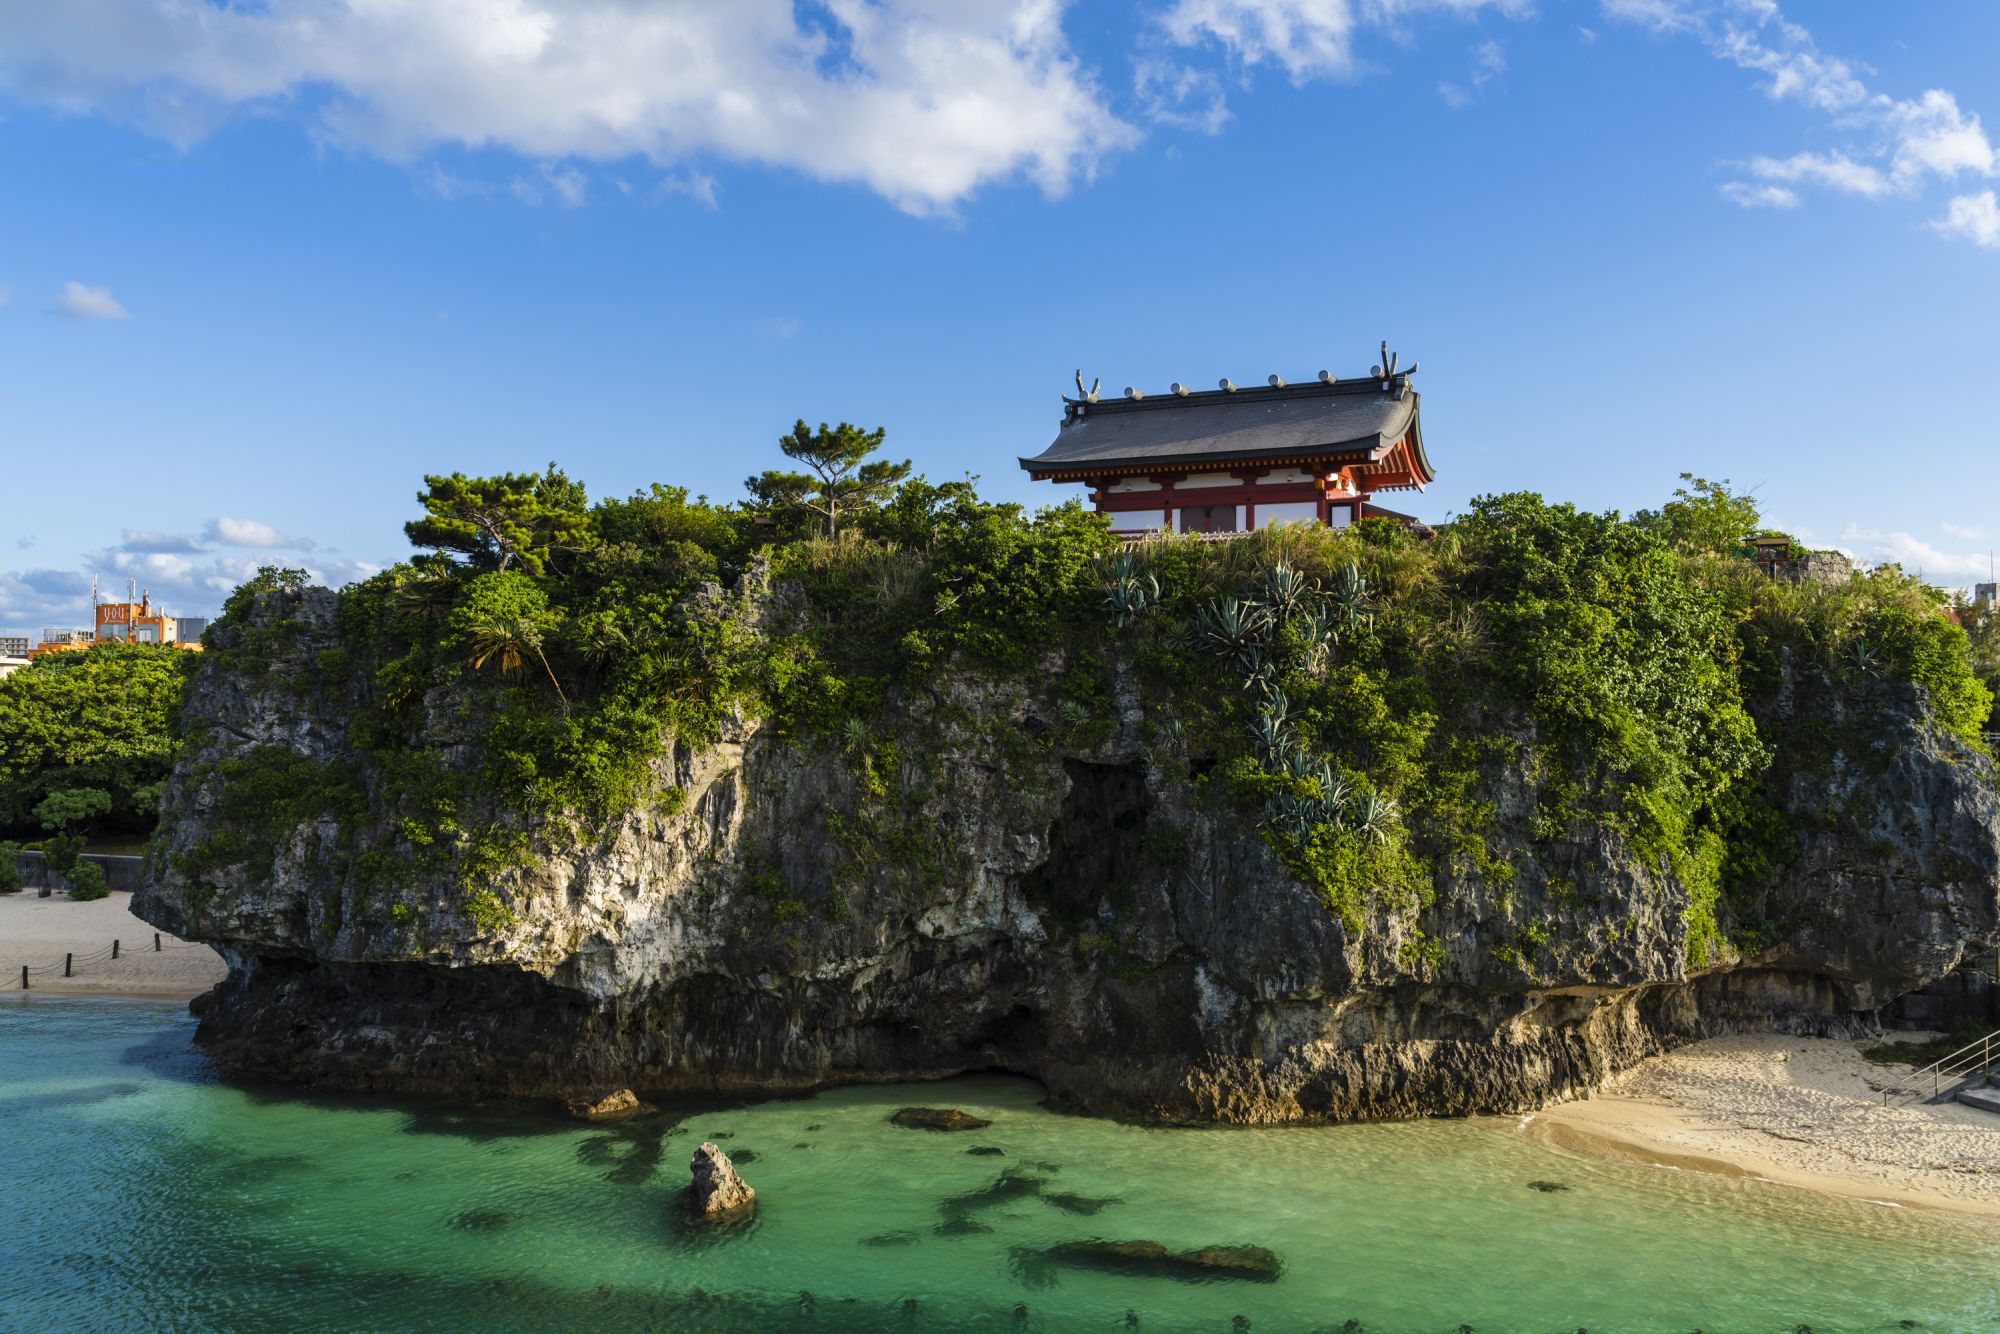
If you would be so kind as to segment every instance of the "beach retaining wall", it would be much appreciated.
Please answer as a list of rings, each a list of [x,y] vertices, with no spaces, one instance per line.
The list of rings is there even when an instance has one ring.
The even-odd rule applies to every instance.
[[[1881,1016],[1884,1027],[1900,1029],[1951,1031],[1964,1026],[1976,1026],[1986,1029],[2000,1028],[2000,985],[1994,981],[1993,967],[2000,962],[1988,957],[1985,968],[1965,963],[1951,972],[1885,1006]]]
[[[130,892],[139,888],[143,875],[143,858],[136,856],[84,853],[79,860],[94,862],[104,870],[108,886],[111,890]],[[17,863],[25,888],[50,891],[68,888],[66,881],[48,867],[44,855],[38,851],[23,851],[17,855]]]

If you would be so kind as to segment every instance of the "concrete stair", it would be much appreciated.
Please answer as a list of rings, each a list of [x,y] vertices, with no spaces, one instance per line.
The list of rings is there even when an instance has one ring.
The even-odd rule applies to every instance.
[[[1989,1072],[1984,1078],[1976,1080],[1957,1091],[1954,1099],[1962,1104],[2000,1115],[2000,1087],[1995,1087],[1996,1076]]]

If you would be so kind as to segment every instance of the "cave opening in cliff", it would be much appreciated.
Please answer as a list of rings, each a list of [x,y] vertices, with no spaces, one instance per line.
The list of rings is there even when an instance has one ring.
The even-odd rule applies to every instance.
[[[1101,764],[1066,758],[1063,766],[1070,785],[1050,832],[1047,860],[1024,880],[1023,889],[1031,901],[1050,909],[1065,922],[1080,926],[1093,918],[1107,895],[1115,895],[1144,873],[1149,802],[1143,769],[1139,764]]]

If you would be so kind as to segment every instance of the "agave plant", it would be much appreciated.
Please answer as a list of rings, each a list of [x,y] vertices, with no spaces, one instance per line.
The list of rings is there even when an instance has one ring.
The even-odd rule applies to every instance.
[[[1287,560],[1281,559],[1264,573],[1261,590],[1263,604],[1269,606],[1278,620],[1287,620],[1310,604],[1318,590],[1317,582],[1303,574]]]
[[[1289,721],[1291,705],[1287,696],[1280,690],[1274,689],[1258,707],[1259,716],[1267,716],[1281,726]]]
[[[1302,840],[1309,836],[1318,821],[1317,803],[1308,798],[1289,793],[1275,793],[1265,801],[1263,824],[1292,838]]]
[[[1856,640],[1847,654],[1847,663],[1859,676],[1875,678],[1880,672],[1880,657],[1864,640]]]
[[[1149,573],[1134,575],[1118,575],[1107,583],[1104,604],[1110,613],[1114,626],[1121,629],[1145,614],[1159,603],[1161,592],[1157,579]]]
[[[1249,726],[1249,732],[1254,745],[1277,767],[1282,768],[1286,757],[1296,751],[1297,743],[1285,723],[1283,716],[1261,711]]]
[[[1328,601],[1341,632],[1348,636],[1355,635],[1372,626],[1373,618],[1369,610],[1370,590],[1357,562],[1349,560],[1339,571],[1328,593]]]
[[[1244,692],[1267,698],[1278,691],[1279,672],[1277,665],[1263,649],[1253,651],[1244,667],[1243,686]]]
[[[1378,793],[1369,793],[1362,803],[1356,828],[1362,836],[1378,844],[1386,842],[1397,813],[1396,803],[1393,799]]]
[[[1338,824],[1350,803],[1352,795],[1352,785],[1345,776],[1334,773],[1329,766],[1322,766],[1322,772],[1316,776],[1321,788],[1321,802],[1332,814],[1327,822]]]
[[[1197,640],[1211,651],[1247,670],[1255,656],[1261,653],[1267,643],[1273,624],[1272,611],[1251,600],[1224,596],[1214,600],[1197,614],[1194,628]]]

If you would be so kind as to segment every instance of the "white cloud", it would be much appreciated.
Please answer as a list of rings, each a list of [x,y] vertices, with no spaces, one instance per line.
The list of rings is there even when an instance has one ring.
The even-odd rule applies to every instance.
[[[1950,201],[1946,216],[1931,223],[1935,229],[1946,235],[1968,240],[1984,248],[2000,248],[2000,201],[1992,189],[1983,192],[1955,197]]]
[[[1695,6],[1684,0],[1601,0],[1602,9],[1608,19],[1634,23],[1660,32],[1673,33],[1694,31],[1696,25]]]
[[[587,199],[587,181],[583,173],[573,168],[558,169],[545,163],[536,177],[517,176],[509,186],[513,195],[525,204],[538,205],[551,195],[557,204],[566,208],[580,207]]]
[[[1724,197],[1746,208],[1766,207],[1770,208],[1789,209],[1798,206],[1799,198],[1796,192],[1783,186],[1771,184],[1753,185],[1738,181],[1732,181],[1721,185],[1720,190]]]
[[[230,6],[173,0],[92,0],[92,4],[0,4],[0,86],[19,98],[126,118],[179,143],[197,139],[234,112],[299,111],[325,143],[399,160],[416,159],[439,145],[503,148],[537,162],[648,159],[669,169],[702,155],[799,171],[818,180],[861,183],[911,213],[943,214],[984,185],[1023,178],[1057,197],[1137,134],[1108,109],[1091,74],[1070,52],[1062,28],[1063,0],[827,0],[810,8],[784,0],[430,0],[269,0]]]
[[[431,164],[422,173],[419,179],[422,189],[442,200],[451,201],[463,198],[490,198],[494,192],[490,185],[449,172],[437,164]]]
[[[198,552],[205,550],[202,541],[192,536],[148,530],[127,530],[123,532],[117,549],[129,552],[156,553],[181,553]]]
[[[714,177],[691,169],[662,177],[656,189],[656,195],[684,195],[694,199],[713,211],[718,207],[717,192],[717,183]]]
[[[1354,48],[1357,37],[1367,29],[1383,30],[1393,36],[1403,34],[1406,20],[1426,12],[1470,17],[1488,9],[1510,17],[1526,17],[1534,11],[1530,0],[1177,0],[1158,20],[1168,39],[1181,47],[1217,43],[1245,66],[1275,61],[1297,83],[1320,77],[1350,77],[1359,70]]]
[[[1762,157],[1750,159],[1745,165],[1747,170],[1759,179],[1790,184],[1809,183],[1868,197],[1878,197],[1892,192],[1894,187],[1889,177],[1876,167],[1856,162],[1840,153],[1822,154],[1802,152],[1785,159]]]
[[[1995,537],[1995,532],[1984,527],[1960,525],[1949,522],[1942,522],[1940,526],[1943,532],[1948,536],[1958,540],[1969,541],[1992,541]]]
[[[201,538],[166,532],[126,529],[117,545],[86,554],[80,570],[32,569],[0,572],[0,626],[16,633],[34,633],[46,626],[88,626],[90,578],[95,574],[106,597],[123,597],[128,579],[172,615],[215,615],[229,593],[267,564],[304,568],[313,581],[338,586],[373,575],[382,567],[320,551],[310,538],[291,538],[265,522],[228,518],[210,519]],[[16,546],[34,545],[25,539]]]
[[[1932,182],[2000,175],[2000,159],[1977,114],[1961,108],[1952,92],[1933,88],[1914,98],[1898,99],[1869,88],[1863,67],[1821,51],[1808,30],[1786,18],[1775,0],[1601,0],[1606,17],[1638,24],[1661,33],[1695,35],[1719,58],[1764,77],[1764,93],[1774,101],[1794,102],[1827,116],[1831,127],[1854,141],[1838,150],[1750,158],[1741,168],[1764,187],[1736,180],[1722,187],[1723,196],[1745,206],[1794,206],[1800,198],[1793,186],[1808,185],[1874,199],[1914,194]],[[1956,227],[1957,200],[1953,215],[1938,226],[1941,231],[1978,240],[1977,221]]]
[[[1472,53],[1472,71],[1468,86],[1445,81],[1439,83],[1438,90],[1444,101],[1454,109],[1462,109],[1471,105],[1486,85],[1506,71],[1508,64],[1504,46],[1497,41],[1488,40],[1474,47]]]
[[[215,615],[228,594],[266,565],[275,564],[305,569],[311,581],[337,586],[377,573],[380,566],[337,558],[274,559],[265,555],[216,552],[199,561],[179,555],[134,553],[113,550],[94,553],[86,563],[99,574],[107,589],[122,595],[124,582],[130,578],[157,603],[173,615]],[[80,611],[88,617],[87,601]]]
[[[291,538],[272,525],[256,520],[219,516],[208,521],[204,531],[205,541],[228,546],[266,550],[313,550],[316,545],[310,538]]]
[[[0,627],[12,633],[37,634],[42,628],[53,626],[73,627],[90,624],[88,576],[72,571],[30,569],[15,571],[0,571]]]
[[[1220,79],[1213,71],[1158,58],[1142,57],[1134,62],[1134,92],[1151,121],[1212,135],[1219,133],[1231,117]]]
[[[54,309],[58,313],[80,320],[124,320],[130,318],[127,310],[115,298],[108,287],[92,287],[79,282],[66,282],[62,295],[56,300]]]
[[[799,319],[792,317],[771,317],[758,322],[758,332],[764,337],[777,340],[788,339],[796,335],[803,326]]]
[[[8,307],[13,304],[14,297],[11,289],[0,288],[0,309]]]
[[[1986,552],[1958,553],[1944,551],[1906,532],[1896,531],[1889,532],[1850,526],[1841,535],[1841,543],[1872,563],[1894,562],[1908,572],[1942,585],[1961,585],[1988,579],[1989,557]]]

